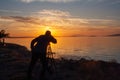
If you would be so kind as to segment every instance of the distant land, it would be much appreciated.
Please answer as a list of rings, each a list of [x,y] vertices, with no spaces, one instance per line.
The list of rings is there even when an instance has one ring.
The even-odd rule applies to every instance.
[[[19,37],[14,36],[11,36],[7,38],[34,38],[30,36],[17,36]]]
[[[109,35],[107,36],[112,36],[117,37],[115,36],[120,36],[120,34],[111,34],[113,35]]]
[[[112,35],[101,36],[91,35],[87,36],[89,35],[77,35],[65,36],[54,36],[57,37],[119,37],[120,35],[120,34],[110,34]],[[35,38],[37,36],[9,36],[11,37],[7,37],[10,38]]]

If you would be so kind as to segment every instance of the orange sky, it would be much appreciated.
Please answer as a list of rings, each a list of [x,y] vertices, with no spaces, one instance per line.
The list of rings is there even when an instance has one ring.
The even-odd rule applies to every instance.
[[[44,27],[40,28],[36,28],[32,30],[30,29],[31,30],[27,29],[22,28],[24,29],[14,30],[7,30],[7,32],[9,32],[11,36],[32,36],[33,37],[38,36],[45,33],[46,30],[49,30],[52,32],[52,35],[57,36],[104,36],[114,34],[118,34],[116,33],[120,32],[120,28],[116,29],[118,28],[113,29],[105,28],[92,30],[92,27],[91,29],[87,28],[82,28],[72,29],[68,29],[56,28],[58,29],[54,28],[50,28],[48,29],[48,27]]]
[[[114,34],[119,34],[120,32],[120,25],[118,20],[108,19],[91,19],[81,18],[77,18],[73,16],[68,12],[55,10],[44,10],[40,12],[39,11],[39,15],[35,15],[33,14],[30,16],[8,16],[0,17],[0,29],[5,29],[9,34],[10,32],[10,36],[21,37],[29,36],[30,37],[34,37],[45,33],[46,30],[50,30],[54,36],[104,36]]]

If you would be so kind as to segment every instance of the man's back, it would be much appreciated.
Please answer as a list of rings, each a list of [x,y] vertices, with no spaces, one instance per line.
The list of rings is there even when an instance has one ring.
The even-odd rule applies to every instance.
[[[50,35],[42,35],[32,40],[31,45],[32,49],[37,50],[35,51],[40,51],[45,52],[47,48],[47,46],[48,46],[50,42],[55,43],[57,43],[56,39],[52,36]]]
[[[49,45],[50,40],[48,36],[42,35],[40,37],[39,35],[37,42],[35,46],[36,49],[46,50],[48,43]]]

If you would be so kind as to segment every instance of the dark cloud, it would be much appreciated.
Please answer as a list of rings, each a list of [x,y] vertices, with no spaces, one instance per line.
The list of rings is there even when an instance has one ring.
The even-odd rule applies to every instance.
[[[27,23],[34,24],[41,24],[37,21],[40,20],[38,18],[28,17],[15,16],[7,16],[3,17],[4,16],[0,17],[3,19],[12,20],[19,22]]]

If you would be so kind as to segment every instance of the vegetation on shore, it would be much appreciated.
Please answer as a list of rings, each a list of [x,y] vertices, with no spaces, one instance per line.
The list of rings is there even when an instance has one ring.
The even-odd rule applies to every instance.
[[[55,60],[56,68],[55,72],[53,74],[49,74],[49,72],[46,76],[47,80],[120,80],[120,75],[119,77],[120,71],[120,64],[115,62],[108,62],[102,61],[88,60],[84,58],[80,58],[79,60],[75,60],[69,59],[69,60],[62,58],[61,59],[57,59]],[[20,45],[8,43],[4,46],[0,45],[0,80],[26,80],[26,75],[28,67],[30,61],[31,55],[30,51],[25,47]],[[37,65],[36,63],[36,66],[33,72],[33,80],[39,80],[39,76],[40,70],[41,68],[39,60]]]

